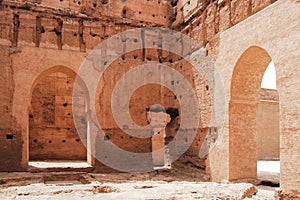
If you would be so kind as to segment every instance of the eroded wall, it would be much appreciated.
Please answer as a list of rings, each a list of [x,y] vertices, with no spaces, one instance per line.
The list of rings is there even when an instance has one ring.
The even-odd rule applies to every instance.
[[[207,89],[207,83],[200,75],[193,71],[192,67],[186,60],[180,60],[178,56],[164,51],[156,51],[155,47],[152,49],[147,49],[144,54],[143,51],[139,50],[126,54],[112,63],[105,71],[102,78],[99,83],[98,90],[97,117],[102,129],[106,135],[104,136],[99,136],[98,140],[104,140],[104,144],[111,142],[126,151],[140,153],[150,153],[153,149],[151,136],[154,132],[146,132],[142,129],[132,130],[131,124],[126,124],[120,128],[116,122],[114,115],[120,115],[121,119],[130,117],[126,113],[125,103],[121,102],[123,110],[118,110],[113,114],[111,107],[112,105],[111,96],[116,85],[121,78],[131,70],[143,64],[161,63],[175,69],[182,74],[191,85],[198,95],[200,106],[199,111],[202,116],[200,121],[198,127],[187,127],[185,131],[187,135],[196,130],[196,137],[189,141],[191,137],[182,138],[183,141],[176,147],[182,150],[188,141],[192,144],[184,154],[179,158],[178,162],[173,163],[172,167],[182,166],[183,163],[190,163],[190,165],[205,169],[205,157],[200,158],[199,153],[207,133],[210,118],[205,115],[211,112],[210,104],[205,103],[211,101],[211,95]],[[129,112],[133,121],[140,126],[146,126],[149,122],[147,117],[147,113],[150,107],[155,104],[159,104],[163,106],[171,117],[171,121],[166,127],[165,145],[168,145],[174,138],[180,126],[181,116],[181,108],[179,103],[179,99],[188,98],[184,96],[177,96],[168,88],[155,84],[147,84],[138,88],[131,96],[129,104]],[[148,135],[148,138],[137,138],[126,133],[126,129]],[[171,77],[163,76],[162,73],[160,78],[178,87],[184,83],[177,82]],[[144,38],[153,37],[154,41],[159,40],[159,33],[150,30]],[[125,81],[133,84],[137,80],[145,75],[146,71],[135,74],[135,78]],[[151,157],[148,159],[140,160],[137,165],[146,166],[153,165]],[[111,151],[109,146],[105,147],[99,147],[98,153],[109,154]],[[126,96],[128,92],[125,88],[117,95]],[[166,155],[166,157],[172,158],[172,156],[176,157],[178,155]],[[104,170],[99,165],[97,171]],[[176,109],[179,115],[174,114]],[[158,42],[154,46],[160,44]]]
[[[128,1],[121,2],[113,1],[91,3],[87,1],[65,1],[45,1],[29,2],[5,1],[1,3],[1,45],[14,46],[18,51],[8,56],[12,60],[11,68],[17,73],[11,78],[17,88],[11,101],[15,105],[12,115],[17,117],[17,123],[11,126],[20,126],[20,136],[24,141],[17,144],[22,150],[21,160],[15,160],[13,165],[20,166],[26,169],[29,159],[84,159],[84,154],[72,123],[70,107],[71,103],[69,91],[71,85],[61,84],[62,77],[51,77],[48,73],[63,73],[66,68],[76,73],[87,54],[102,41],[112,35],[131,28],[149,26],[169,26],[172,11],[168,7],[171,2],[163,1],[146,1],[135,4]],[[114,122],[109,108],[111,100],[111,92],[117,81],[124,73],[133,67],[142,64],[154,62],[165,64],[180,71],[188,79],[190,83],[201,95],[197,96],[201,102],[210,102],[209,90],[204,80],[195,80],[196,75],[186,63],[179,61],[178,56],[158,50],[164,44],[168,48],[174,48],[174,41],[167,40],[163,43],[159,33],[149,31],[149,36],[133,39],[134,45],[140,45],[141,50],[124,55],[115,61],[106,72],[105,79],[100,81],[97,107],[99,106],[98,118],[105,133],[104,137],[94,132],[90,141],[101,140],[114,143],[125,150],[135,152],[152,152],[151,138],[143,139],[133,137],[123,132]],[[155,85],[148,85],[136,91],[131,98],[130,107],[130,113],[135,122],[141,125],[147,124],[146,115],[147,110],[153,103],[160,103],[168,109],[170,108],[180,110],[177,97],[166,88]],[[192,145],[179,163],[187,163],[205,168],[204,157],[200,159],[198,155],[208,129],[206,113],[210,108],[209,104],[201,103],[202,121],[197,130],[197,136]],[[168,128],[166,144],[174,137],[180,123],[177,118]],[[95,155],[109,153],[109,149],[102,146],[98,148],[94,141],[90,151],[94,151]],[[112,171],[99,162],[93,161],[95,171],[102,172]],[[40,80],[40,75],[47,71],[47,78]],[[71,146],[78,146],[78,151],[71,152]],[[151,166],[150,158],[145,164]],[[64,156],[61,151],[69,152]],[[63,107],[66,102],[68,104],[67,108]],[[151,48],[145,49],[144,44]]]
[[[3,76],[4,106],[2,111],[5,118],[0,122],[5,122],[1,128],[4,148],[1,148],[1,154],[5,155],[1,161],[2,171],[25,169],[28,163],[28,129],[30,98],[33,84],[37,77],[43,72],[54,66],[65,66],[77,72],[88,51],[92,49],[100,42],[111,35],[133,27],[154,26],[162,26],[167,27],[173,22],[173,27],[194,38],[202,46],[206,46],[209,42],[208,53],[215,62],[216,68],[220,74],[225,93],[225,111],[228,111],[231,94],[231,83],[232,75],[238,59],[246,49],[252,46],[260,46],[268,52],[274,61],[278,74],[278,89],[280,98],[281,166],[281,187],[284,195],[296,195],[299,190],[299,182],[294,176],[298,173],[299,157],[300,153],[297,148],[299,141],[298,126],[299,94],[295,92],[299,81],[299,69],[296,65],[299,61],[298,43],[299,35],[298,29],[299,9],[299,2],[295,0],[280,1],[268,7],[273,1],[250,0],[218,1],[170,1],[172,9],[168,8],[169,4],[165,1],[145,1],[132,4],[127,1],[122,2],[112,1],[47,1],[1,1],[0,36],[2,63],[5,72]],[[199,128],[197,138],[187,153],[186,163],[193,163],[192,157],[199,158],[199,148],[203,143],[205,135],[211,132],[218,132],[219,137],[207,160],[209,171],[213,180],[229,179],[230,164],[229,125],[228,115],[224,123],[213,129],[210,124],[204,123]],[[145,145],[137,151],[151,151],[150,139],[141,142],[134,138],[126,137],[115,127],[112,121],[108,120],[104,123],[109,137],[98,137],[102,140],[108,139],[120,144],[123,148],[135,151],[138,143]],[[158,51],[144,51],[144,53],[135,52],[118,60],[124,68],[128,69],[134,64],[157,59]],[[145,120],[145,108],[149,105],[142,105],[135,108],[142,113],[135,120]],[[205,83],[194,83],[201,92],[206,91],[205,96],[209,93]],[[169,127],[171,133],[168,137],[172,139],[172,131],[176,130],[178,124],[175,119]],[[163,54],[163,62],[172,63],[175,59],[167,54]],[[149,97],[150,102],[158,96],[141,93],[135,97]],[[107,97],[103,95],[98,104],[109,105]],[[115,80],[107,80],[111,81],[103,91],[110,92]],[[172,94],[166,91],[166,99],[173,99]],[[190,71],[182,70],[183,74],[191,75]],[[105,111],[98,117],[101,122],[101,115],[111,113]],[[140,10],[145,7],[147,12]],[[173,101],[172,107],[177,108]],[[204,106],[212,106],[205,103]],[[145,88],[141,91],[150,90]]]
[[[15,171],[23,169],[20,165],[22,158],[22,143],[25,141],[21,134],[21,129],[17,122],[16,118],[12,115],[13,103],[13,95],[15,86],[14,81],[14,72],[12,66],[12,62],[9,54],[16,52],[16,49],[0,46],[0,55],[1,65],[0,63],[1,76],[0,80],[1,84],[1,95],[0,99],[1,103],[0,128],[0,133],[1,137],[0,141],[1,145],[0,152],[1,155],[0,162],[1,163],[0,168],[1,171]]]
[[[217,1],[203,0],[179,0],[174,8],[176,15],[176,21],[172,24],[175,28],[180,30],[194,39],[202,45],[205,46],[214,39],[215,35],[230,28],[244,20],[253,15],[264,8],[275,2],[277,0],[221,0]]]
[[[137,4],[126,1],[68,1],[64,0],[50,1],[0,1],[0,26],[1,62],[3,73],[3,86],[5,90],[3,97],[3,118],[1,128],[3,138],[9,138],[4,140],[2,152],[3,156],[2,171],[26,169],[29,157],[29,145],[31,150],[31,159],[82,159],[86,156],[72,123],[71,100],[69,93],[71,89],[68,85],[58,84],[63,80],[56,78],[42,82],[35,88],[35,80],[43,73],[52,67],[63,66],[76,72],[86,54],[81,52],[90,51],[102,41],[112,35],[130,28],[145,26],[168,26],[171,16],[168,1],[144,1]],[[70,147],[78,146],[78,152],[72,152]],[[70,156],[63,156],[61,152],[63,150]],[[64,108],[64,103],[68,103],[68,109]],[[68,147],[61,149],[60,143]],[[52,72],[61,72],[60,69]],[[16,85],[17,91],[13,90]],[[14,111],[11,110],[14,104]],[[27,125],[30,120],[30,126]],[[63,103],[60,101],[68,101]]]
[[[215,45],[210,55],[215,59],[215,66],[220,73],[225,92],[225,98],[227,103],[226,110],[228,110],[231,96],[232,79],[235,67],[243,54],[249,49],[258,47],[262,48],[269,54],[275,65],[277,78],[277,86],[279,95],[280,123],[280,155],[281,171],[280,186],[282,190],[281,195],[287,199],[291,197],[296,198],[300,190],[300,182],[295,174],[299,174],[299,149],[297,148],[299,141],[299,93],[295,92],[299,83],[299,67],[297,67],[299,60],[299,30],[299,14],[300,8],[299,1],[289,0],[287,1],[278,1],[229,29],[220,33],[215,39]],[[232,170],[232,164],[229,159],[230,145],[230,135],[229,116],[226,117],[220,139],[216,144],[209,157],[210,168],[212,173],[213,180],[218,180],[229,179],[230,170]],[[246,76],[244,78],[250,89],[244,91],[251,91],[251,84],[258,82],[255,77],[251,78]],[[244,59],[257,64],[263,55],[253,58],[248,54]],[[245,85],[244,80],[239,83]]]

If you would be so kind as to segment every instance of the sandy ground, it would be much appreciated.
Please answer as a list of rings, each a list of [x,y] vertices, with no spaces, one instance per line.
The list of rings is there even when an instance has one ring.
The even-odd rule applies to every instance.
[[[227,183],[229,182],[220,183],[206,182],[205,173],[199,169],[187,168],[185,170],[175,171],[156,171],[145,174],[132,174],[128,173],[108,174],[96,174],[84,172],[74,172],[70,171],[60,172],[49,172],[47,171],[35,173],[0,173],[0,199],[92,199],[107,199],[158,200],[162,199],[171,200],[205,199],[210,200],[238,200],[242,199],[267,200],[275,200],[275,187],[255,186],[249,183]],[[279,179],[279,161],[272,162],[258,161],[258,175],[266,180],[275,180]],[[89,167],[86,163],[74,162],[71,167],[69,163],[52,163],[38,162],[36,163],[31,163],[32,167],[43,169],[49,167],[58,168],[63,167],[80,168]]]
[[[105,199],[154,200],[163,199],[172,200],[176,199],[181,200],[193,199],[238,200],[243,199],[270,200],[274,199],[274,193],[275,189],[270,187],[260,186],[256,187],[249,183],[226,183],[198,182],[194,180],[188,181],[180,181],[180,177],[174,178],[166,175],[151,173],[153,174],[98,174],[71,172],[64,173],[56,172],[48,173],[0,173],[0,199],[91,199]]]
[[[12,187],[1,189],[0,199],[5,199],[96,199],[128,199],[137,200],[176,199],[180,200],[193,199],[264,199],[269,200],[274,199],[274,189],[266,188],[267,187],[260,188],[257,194],[252,196],[251,193],[255,192],[255,188],[250,184],[243,183],[237,184],[222,184],[207,182],[209,183],[179,182],[175,181],[170,183],[161,181],[131,181],[124,183],[101,183],[97,181],[88,184],[84,184],[67,182],[51,183],[44,184],[38,183],[25,186]],[[247,198],[248,195],[253,197]]]

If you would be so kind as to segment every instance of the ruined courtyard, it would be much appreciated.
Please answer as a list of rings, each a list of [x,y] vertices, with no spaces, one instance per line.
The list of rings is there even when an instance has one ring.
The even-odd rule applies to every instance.
[[[7,199],[173,199],[300,199],[300,0],[64,0],[0,0],[0,103],[0,199]],[[273,86],[268,88],[263,85],[272,80]],[[273,78],[267,73],[273,69]]]

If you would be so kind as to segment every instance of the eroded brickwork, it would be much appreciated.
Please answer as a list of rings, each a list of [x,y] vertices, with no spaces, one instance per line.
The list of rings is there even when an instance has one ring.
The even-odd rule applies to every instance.
[[[210,113],[214,107],[212,97],[214,89],[204,79],[198,78],[188,64],[175,55],[158,50],[163,45],[174,47],[173,41],[163,38],[167,42],[162,45],[162,39],[158,33],[150,33],[152,40],[134,38],[132,42],[143,50],[128,53],[117,60],[108,68],[98,86],[96,107],[98,120],[105,132],[105,136],[99,136],[91,139],[111,142],[128,151],[135,152],[152,152],[151,138],[142,139],[133,137],[123,132],[114,121],[110,108],[112,90],[119,78],[137,65],[154,62],[162,63],[173,68],[182,73],[196,91],[200,103],[200,119],[196,137],[189,149],[171,166],[179,168],[188,165],[206,170],[213,180],[236,179],[256,176],[255,164],[249,166],[249,161],[257,162],[256,147],[255,135],[257,128],[257,113],[260,109],[259,99],[260,79],[268,63],[273,59],[278,68],[280,122],[282,170],[282,182],[283,196],[291,192],[296,193],[300,186],[293,173],[299,173],[295,168],[300,153],[296,148],[298,137],[298,93],[293,92],[299,80],[297,67],[295,71],[296,56],[292,57],[288,52],[299,56],[295,30],[298,10],[295,4],[299,5],[298,1],[277,1],[278,5],[270,5],[277,0],[221,0],[217,1],[199,0],[144,0],[140,1],[84,0],[2,0],[0,4],[0,33],[1,95],[1,126],[0,171],[27,170],[28,158],[35,159],[86,159],[86,153],[74,129],[72,122],[72,114],[70,93],[72,87],[69,81],[71,77],[58,70],[63,66],[76,73],[87,54],[101,42],[113,35],[128,29],[142,27],[168,27],[178,30],[194,39],[207,50],[206,56],[210,56],[219,72],[224,86],[225,110],[226,118],[224,124],[213,124]],[[152,84],[140,88],[134,93],[130,101],[130,113],[134,122],[140,125],[147,125],[147,110],[153,103],[159,103],[165,107],[172,120],[166,127],[165,145],[173,139],[179,127],[181,119],[178,97],[166,88]],[[236,77],[235,67],[246,48],[261,46],[263,55],[252,53],[246,55],[243,62],[248,66],[241,69]],[[278,112],[277,97],[269,90],[261,96],[261,101],[273,101],[263,113]],[[94,160],[90,163],[95,167],[95,172],[109,172],[113,170]],[[110,149],[95,146],[96,154],[109,153]],[[215,72],[204,68],[203,62],[199,61],[197,65],[209,74]],[[150,166],[154,163],[150,157],[141,164]],[[53,67],[56,69],[43,76],[39,76]],[[145,42],[149,42],[148,47],[152,45],[152,49],[144,49]],[[87,122],[82,121],[82,129],[86,130]],[[249,61],[252,55],[256,55],[253,63]],[[76,151],[71,151],[70,146],[77,146]],[[61,151],[67,152],[68,156],[62,155]],[[263,21],[269,19],[267,26]],[[254,81],[256,85],[248,88]],[[83,116],[88,111],[83,109]],[[126,48],[126,40],[122,47]],[[268,121],[276,122],[268,117]],[[214,146],[212,152],[209,146]]]
[[[0,171],[13,171],[22,170],[22,167],[20,165],[22,158],[22,144],[24,140],[21,135],[21,130],[16,119],[12,116],[13,98],[13,94],[15,86],[13,78],[14,72],[12,66],[12,62],[10,56],[10,54],[16,53],[16,49],[0,46],[0,52],[1,68],[0,66],[1,74],[1,82],[0,87],[1,93],[0,102],[1,100],[0,131],[1,137],[0,144],[1,142],[0,154],[2,155],[0,159]]]
[[[265,0],[267,1],[259,0],[218,0],[220,1],[212,0],[178,0],[174,6],[174,8],[176,15],[176,21],[172,24],[175,28],[180,30],[194,39],[204,46],[208,43],[212,41],[217,34],[228,29],[244,20],[271,4],[277,0]]]

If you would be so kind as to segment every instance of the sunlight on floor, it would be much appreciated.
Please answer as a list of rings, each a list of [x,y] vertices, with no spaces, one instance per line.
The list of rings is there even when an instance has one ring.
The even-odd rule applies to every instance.
[[[280,161],[258,161],[257,164],[257,171],[260,172],[267,172],[276,173],[280,173]]]
[[[59,161],[55,160],[53,161],[43,161],[29,162],[29,165],[33,167],[40,168],[86,168],[91,167],[87,162],[83,161]]]

